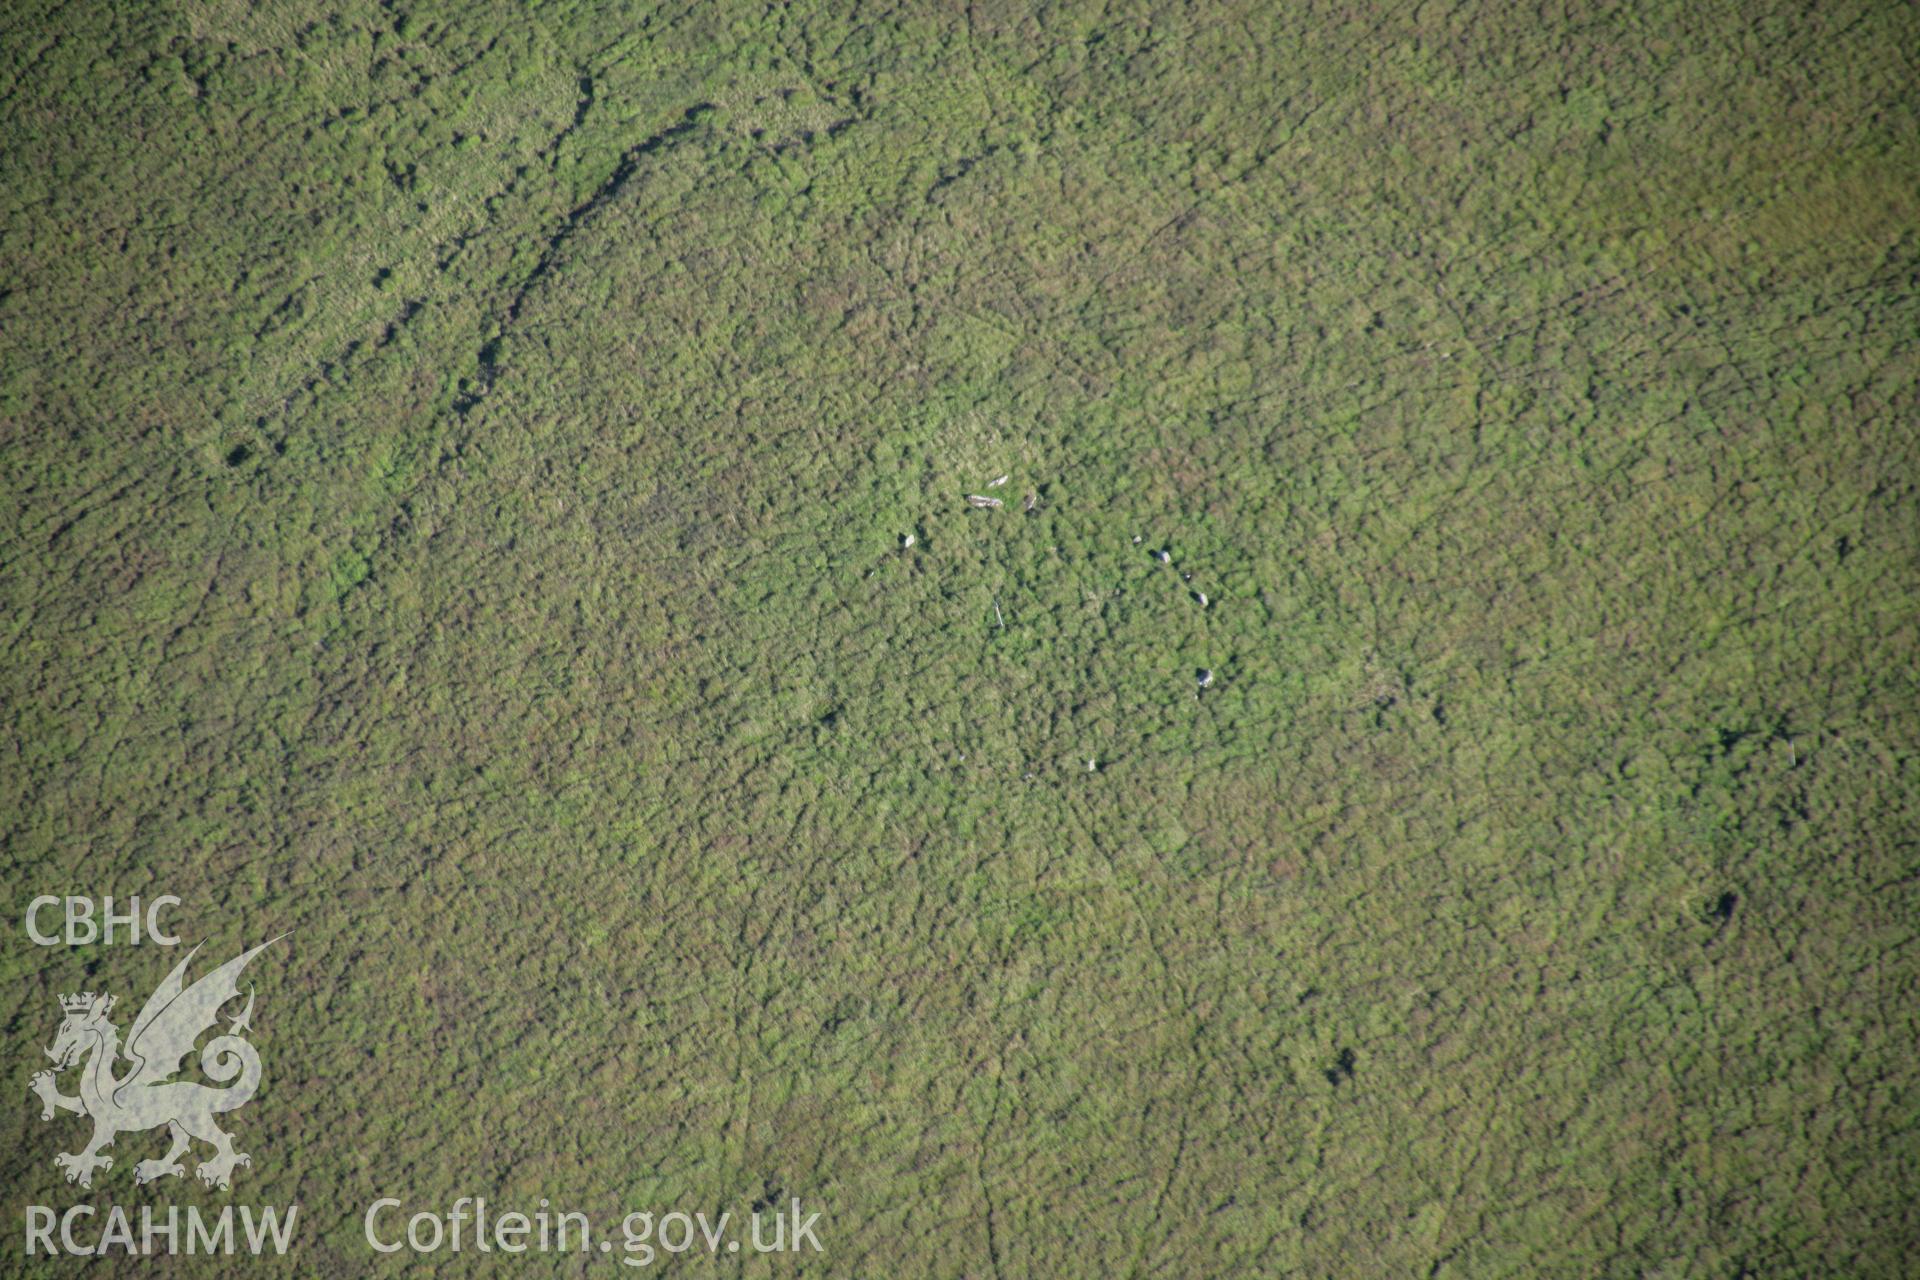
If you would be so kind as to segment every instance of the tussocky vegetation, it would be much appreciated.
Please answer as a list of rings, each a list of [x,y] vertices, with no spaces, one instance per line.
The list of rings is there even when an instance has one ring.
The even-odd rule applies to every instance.
[[[130,1182],[131,1148],[94,1192],[120,1201],[301,1204],[304,1275],[398,1274],[360,1238],[373,1197],[715,1211],[797,1195],[822,1212],[823,1256],[704,1264],[749,1274],[943,1276],[1898,1275],[1915,1240],[1920,761],[1916,715],[1920,244],[1915,9],[1898,5],[937,5],[261,4],[16,7],[0,40],[0,428],[6,489],[4,855],[15,908],[37,893],[180,894],[180,930],[222,956],[294,929],[257,967],[261,1094],[234,1122],[254,1160],[228,1193]],[[72,1198],[27,1088],[67,990],[114,990],[131,1009],[173,963],[156,947],[42,950],[13,933],[0,1000],[19,1095],[4,1145],[7,1214]],[[515,1270],[579,1274],[578,1258],[525,1257]]]

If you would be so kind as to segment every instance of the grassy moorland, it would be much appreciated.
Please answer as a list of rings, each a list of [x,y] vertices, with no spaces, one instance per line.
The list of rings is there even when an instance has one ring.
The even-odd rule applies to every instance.
[[[222,955],[293,928],[254,974],[266,1087],[234,1123],[255,1160],[229,1192],[130,1182],[157,1135],[128,1135],[94,1196],[126,1203],[300,1203],[299,1274],[615,1274],[597,1259],[376,1258],[359,1227],[372,1198],[721,1210],[795,1194],[822,1212],[823,1256],[675,1262],[680,1273],[852,1276],[1897,1276],[1920,1235],[1920,698],[1920,17],[1881,3],[994,5],[242,4],[18,6],[0,34],[0,625],[7,928],[0,1019],[18,1105],[0,1111],[8,1237],[27,1206],[73,1200],[52,1162],[85,1128],[42,1124],[25,1088],[71,989],[110,988],[132,1006],[177,958],[156,948],[36,948],[16,923],[34,894],[179,894],[178,926]],[[236,1274],[240,1263],[174,1259],[160,1274]]]

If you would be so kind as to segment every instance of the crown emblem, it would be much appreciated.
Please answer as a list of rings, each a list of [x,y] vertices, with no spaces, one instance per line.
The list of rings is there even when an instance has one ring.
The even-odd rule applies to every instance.
[[[91,1009],[95,1000],[94,992],[85,992],[73,995],[64,995],[60,997],[60,1002],[64,1011],[71,1014],[85,1012]]]

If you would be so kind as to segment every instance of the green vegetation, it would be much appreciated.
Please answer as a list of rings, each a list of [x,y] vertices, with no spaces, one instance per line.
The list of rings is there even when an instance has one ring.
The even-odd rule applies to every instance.
[[[372,1198],[716,1211],[795,1194],[822,1212],[823,1257],[677,1262],[719,1273],[855,1276],[1897,1276],[1919,1237],[1920,833],[1920,501],[1920,18],[1894,4],[958,6],[297,5],[184,2],[14,11],[0,40],[0,460],[6,491],[2,800],[11,909],[40,893],[180,894],[180,930],[223,956],[291,927],[291,947],[257,962],[264,1091],[235,1123],[255,1162],[228,1192],[131,1185],[132,1138],[96,1200],[302,1205],[299,1274],[584,1274],[579,1259],[375,1258],[359,1225]],[[43,1124],[25,1091],[69,989],[151,990],[173,952],[32,947],[12,924],[0,1001],[10,1071],[4,1212],[73,1201],[52,1162],[82,1123]]]

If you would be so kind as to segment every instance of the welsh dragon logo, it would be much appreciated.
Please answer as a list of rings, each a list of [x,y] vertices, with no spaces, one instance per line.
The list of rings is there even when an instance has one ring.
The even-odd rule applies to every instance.
[[[167,1126],[172,1146],[161,1159],[138,1161],[134,1173],[136,1183],[185,1174],[180,1161],[194,1140],[213,1146],[215,1154],[198,1162],[196,1174],[208,1186],[229,1189],[234,1168],[252,1162],[215,1123],[215,1116],[237,1109],[252,1098],[262,1077],[259,1053],[245,1038],[255,1003],[250,989],[244,1010],[200,1050],[201,1071],[224,1088],[173,1079],[200,1036],[218,1022],[221,1007],[239,995],[238,978],[247,965],[278,938],[244,953],[186,986],[185,973],[199,946],[183,958],[142,1007],[122,1047],[119,1028],[109,1019],[115,997],[90,993],[60,997],[64,1019],[48,1055],[56,1067],[34,1074],[29,1087],[43,1101],[42,1120],[52,1120],[57,1109],[91,1116],[95,1126],[91,1141],[78,1153],[55,1156],[68,1181],[90,1188],[94,1171],[111,1167],[112,1158],[98,1153],[121,1133]],[[77,1097],[59,1094],[54,1076],[83,1061]],[[122,1056],[127,1068],[115,1074]]]

